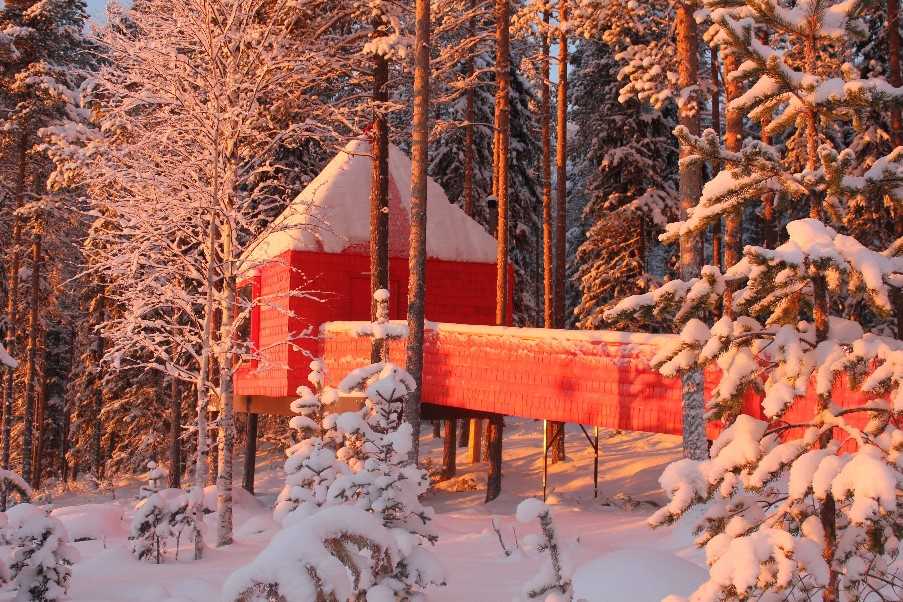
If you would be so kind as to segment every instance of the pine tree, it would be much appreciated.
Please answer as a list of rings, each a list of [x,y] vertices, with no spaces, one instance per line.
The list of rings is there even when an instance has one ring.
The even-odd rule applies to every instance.
[[[651,293],[625,299],[607,313],[612,320],[636,312],[670,316],[685,324],[680,336],[661,350],[653,362],[671,376],[715,362],[723,373],[713,393],[711,412],[726,427],[712,447],[710,460],[683,460],[667,468],[661,482],[673,501],[652,518],[653,525],[670,522],[698,502],[710,501],[698,543],[706,545],[712,578],[691,596],[698,601],[772,594],[787,599],[810,599],[814,594],[827,601],[900,596],[900,581],[886,569],[895,561],[899,512],[893,499],[900,476],[894,460],[899,432],[890,417],[899,410],[900,382],[893,374],[899,359],[900,341],[865,332],[861,324],[831,314],[848,296],[864,298],[879,315],[893,314],[891,291],[899,287],[900,257],[874,250],[810,217],[787,224],[788,241],[774,249],[747,245],[743,259],[725,272],[708,265],[698,279],[672,281]],[[858,160],[852,147],[838,149],[825,131],[872,107],[899,102],[898,93],[881,79],[860,79],[852,67],[816,61],[818,47],[840,48],[862,29],[856,3],[803,2],[790,9],[776,2],[749,2],[741,12],[735,4],[713,1],[706,4],[741,65],[729,78],[750,80],[749,90],[732,101],[727,109],[748,114],[770,136],[781,136],[788,142],[780,148],[753,142],[734,152],[723,146],[714,130],[697,137],[681,126],[676,130],[689,163],[716,162],[725,166],[707,185],[687,220],[669,226],[663,238],[671,241],[702,231],[711,221],[748,203],[757,203],[769,189],[796,200],[814,215],[834,215],[862,195],[886,195],[899,205],[895,182],[901,172],[901,148],[879,159],[863,175],[854,175]],[[762,411],[772,424],[739,414],[743,396],[748,389],[763,391]],[[723,317],[710,327],[703,321],[729,285],[740,286]],[[848,387],[868,394],[867,401],[838,400],[836,383],[842,374]],[[840,453],[842,442],[833,440],[835,428],[857,443],[855,451]],[[798,416],[793,408],[804,397],[817,402],[813,414]],[[777,52],[768,40],[779,40],[787,52]],[[745,551],[758,548],[754,567]],[[750,569],[759,576],[751,581],[742,577]]]
[[[634,99],[618,102],[620,84],[617,76],[620,66],[614,56],[615,50],[603,43],[585,40],[578,45],[572,61],[574,68],[572,91],[573,120],[577,127],[575,147],[581,150],[573,156],[574,178],[582,187],[585,236],[576,253],[577,270],[575,274],[583,296],[575,311],[581,328],[603,328],[602,310],[613,300],[643,291],[656,278],[661,278],[664,274],[654,274],[647,249],[656,245],[655,235],[676,212],[677,151],[670,132],[674,125],[673,117],[642,105]]]

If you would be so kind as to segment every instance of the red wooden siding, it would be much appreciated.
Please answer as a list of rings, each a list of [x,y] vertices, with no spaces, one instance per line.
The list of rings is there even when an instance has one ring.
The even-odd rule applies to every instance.
[[[289,251],[259,268],[253,278],[260,305],[252,311],[252,321],[259,324],[254,344],[259,349],[260,360],[240,367],[236,379],[236,394],[243,396],[259,396],[277,398],[293,395],[298,386],[306,383],[310,358],[320,356],[319,328],[324,322],[342,320],[370,320],[369,256],[360,254]],[[495,265],[429,259],[427,263],[426,316],[428,320],[475,324],[492,324],[495,319]],[[390,258],[391,319],[404,319],[407,310],[408,258]],[[302,291],[310,296],[301,297],[288,295],[289,290]]]
[[[537,336],[533,329],[485,328],[478,332],[451,324],[439,324],[437,330],[428,330],[425,337],[423,388],[423,401],[434,404],[522,417],[595,425],[608,428],[680,435],[682,431],[680,379],[663,377],[649,365],[656,335],[646,335],[647,343],[627,343],[615,341],[626,333],[596,333],[599,339],[590,341],[594,334],[560,331],[552,336]],[[326,360],[329,383],[334,385],[351,370],[369,363],[370,339],[353,335],[347,324],[327,324],[324,328],[322,355]],[[784,418],[789,422],[806,422],[814,413],[816,398],[811,394],[797,402]],[[836,397],[843,408],[861,404],[865,398],[861,393],[850,391],[844,378],[835,383]],[[758,398],[750,391],[746,396],[744,413],[763,419]],[[404,366],[404,340],[390,342],[390,360]],[[705,376],[707,399],[718,378],[716,370],[708,370]],[[865,415],[856,414],[848,417],[851,423],[861,426]],[[709,436],[717,435],[718,424],[709,423]]]

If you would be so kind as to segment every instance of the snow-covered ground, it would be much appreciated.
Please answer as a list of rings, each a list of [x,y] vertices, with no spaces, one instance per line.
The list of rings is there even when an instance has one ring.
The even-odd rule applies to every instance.
[[[664,499],[656,480],[666,464],[680,456],[680,439],[666,435],[602,432],[599,499],[592,498],[592,453],[578,427],[568,430],[568,461],[550,469],[550,501],[562,541],[568,546],[578,570],[575,579],[577,593],[591,602],[657,602],[668,593],[687,594],[705,578],[701,553],[692,547],[690,528],[685,525],[651,532],[644,520]],[[258,458],[257,499],[238,495],[236,513],[236,543],[225,549],[210,549],[202,561],[190,561],[190,551],[183,550],[183,560],[168,559],[162,566],[138,561],[129,556],[126,537],[138,482],[120,482],[114,496],[83,492],[62,494],[55,499],[56,513],[78,539],[99,534],[104,539],[76,542],[82,558],[74,568],[70,596],[73,601],[207,602],[219,599],[220,586],[233,569],[249,562],[265,546],[277,527],[270,519],[270,508],[282,483],[281,458],[273,451]],[[509,601],[516,597],[525,581],[536,572],[540,561],[533,553],[516,547],[528,534],[538,531],[538,526],[518,524],[514,516],[516,506],[523,498],[541,495],[541,422],[513,419],[506,426],[503,496],[488,505],[483,504],[484,464],[468,465],[464,449],[458,451],[459,475],[453,482],[442,484],[424,500],[435,507],[440,538],[435,550],[446,568],[448,585],[430,591],[432,601]],[[427,433],[421,443],[432,464],[439,464],[441,443]],[[509,554],[502,549],[499,532]]]

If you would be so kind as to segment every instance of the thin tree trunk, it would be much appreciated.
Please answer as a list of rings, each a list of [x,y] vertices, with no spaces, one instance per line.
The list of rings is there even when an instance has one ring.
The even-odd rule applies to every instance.
[[[489,502],[497,498],[501,491],[502,469],[502,460],[503,452],[502,445],[504,420],[502,415],[496,413],[488,421],[490,426],[488,436],[490,442],[488,455],[489,473],[487,484],[487,489],[485,502]]]
[[[215,286],[215,266],[216,222],[215,215],[212,210],[209,217],[207,249],[206,282],[206,294],[202,333],[200,362],[196,387],[197,401],[196,411],[197,437],[197,444],[193,490],[191,494],[192,508],[191,507],[194,536],[194,559],[201,559],[205,546],[203,538],[204,492],[207,482],[209,453],[207,415],[209,403],[209,382],[213,319],[215,308],[214,290]]]
[[[550,47],[548,33],[542,33],[541,70],[542,83],[541,88],[541,113],[540,118],[542,142],[542,174],[543,196],[543,266],[544,302],[544,327],[549,328],[555,328],[554,306],[555,302],[554,287],[553,242],[552,211],[551,154],[551,132]],[[550,10],[545,10],[543,14],[543,21],[546,27],[550,26]]]
[[[738,68],[737,59],[733,53],[727,53],[724,58],[726,111],[725,116],[725,146],[729,151],[737,152],[741,150],[743,138],[743,116],[739,111],[730,108],[730,102],[739,97],[741,93],[739,81],[729,75]],[[742,216],[740,208],[736,208],[727,214],[724,235],[724,268],[729,269],[741,260]],[[732,283],[728,283],[725,289],[723,297],[723,311],[726,316],[733,319],[733,293],[736,286]]]
[[[20,249],[22,223],[17,211],[24,201],[27,150],[28,144],[24,133],[19,140],[17,158],[17,172],[15,186],[11,249],[11,257],[9,267],[9,279],[7,293],[5,347],[8,352],[15,356],[17,352],[18,296],[19,291]],[[13,407],[15,388],[15,371],[9,369],[3,391],[3,420],[2,469],[10,469],[12,424],[14,420]],[[0,492],[0,511],[7,510],[8,489],[4,486]]]
[[[220,435],[217,510],[218,519],[217,538],[217,546],[230,545],[233,541],[233,472],[235,439],[233,369],[234,359],[234,312],[236,301],[236,277],[233,271],[234,261],[234,231],[227,220],[223,220],[221,235],[222,261],[223,269],[221,299],[221,319],[220,342],[222,349],[220,364],[220,413],[218,422]]]
[[[470,435],[468,443],[469,460],[473,464],[478,463],[482,461],[482,433],[483,435],[482,422],[480,419],[470,419]]]
[[[472,83],[466,92],[465,103],[465,136],[464,159],[463,205],[465,213],[470,217],[474,217],[474,175],[475,153],[475,128],[474,124],[475,116],[475,92],[474,87]],[[472,51],[467,60],[466,74],[469,79],[475,72],[475,59]],[[476,19],[472,15],[468,22],[468,35],[473,38],[476,34]],[[472,14],[476,6],[476,0],[469,0],[469,9]]]
[[[172,488],[181,488],[181,482],[182,464],[181,449],[181,431],[182,427],[181,408],[181,397],[178,379],[174,377],[170,377],[170,457],[169,486]]]
[[[373,296],[377,290],[389,288],[389,242],[388,155],[388,124],[381,108],[376,108],[373,119],[371,151],[370,225],[370,285],[371,321],[377,321],[377,303]],[[373,58],[373,103],[383,103],[388,101],[388,62],[385,57],[377,54]],[[371,362],[375,363],[381,360],[383,347],[387,340],[374,338],[371,347]]]
[[[712,84],[711,109],[711,116],[712,128],[720,138],[721,134],[721,118],[720,97],[721,89],[720,66],[717,48],[713,45],[710,49],[711,64],[710,69],[710,75]],[[720,217],[717,217],[712,226],[712,264],[718,267],[722,267],[722,226]],[[717,174],[721,168],[720,161],[715,161],[712,166],[712,174]]]
[[[557,214],[556,225],[555,280],[556,312],[555,321],[558,328],[565,328],[566,296],[566,268],[567,192],[567,95],[568,41],[565,26],[567,19],[567,0],[559,0],[558,71],[557,99],[556,108],[557,117],[556,130],[556,190]]]
[[[104,287],[98,287],[98,292],[94,301],[95,323],[96,332],[94,341],[93,366],[94,372],[92,380],[93,389],[91,451],[91,467],[95,479],[100,480],[103,476],[102,444],[102,427],[101,414],[104,398],[103,379],[100,364],[104,355],[104,341],[100,329],[105,319],[105,291]]]
[[[458,448],[467,448],[470,432],[470,419],[462,419],[459,427],[458,436]]]
[[[443,470],[442,474],[443,478],[448,479],[454,477],[456,473],[457,435],[457,419],[447,419],[445,423],[443,446]]]
[[[508,189],[509,125],[510,114],[509,99],[510,75],[510,56],[509,7],[508,0],[496,0],[495,8],[496,24],[496,57],[495,72],[497,86],[495,116],[497,127],[496,135],[497,175],[496,182],[498,215],[497,238],[496,317],[496,325],[505,325],[507,321],[508,281]],[[502,423],[500,417],[490,419],[490,436],[489,470],[487,480],[486,502],[497,498],[501,491]]]
[[[258,431],[259,413],[247,413],[246,436],[246,448],[244,457],[243,488],[249,493],[254,494],[255,489],[254,484],[255,479],[256,459]]]
[[[708,457],[708,446],[705,434],[703,376],[699,368],[682,372],[683,451],[687,458],[701,460]],[[677,3],[676,22],[678,62],[678,85],[684,91],[698,84],[698,43],[697,26],[693,16],[693,6],[682,1]],[[697,204],[701,192],[701,164],[682,162],[680,167],[679,188],[680,219],[686,219],[690,208]],[[680,240],[680,259],[681,277],[687,280],[696,276],[701,266],[700,244],[694,235],[683,235]],[[684,107],[680,110],[679,122],[693,134],[699,135],[699,117],[697,112]],[[681,147],[681,158],[685,158],[692,151]]]
[[[901,77],[900,54],[899,13],[899,0],[887,0],[887,37],[888,59],[888,81],[892,86],[899,87],[903,82]],[[895,104],[891,106],[890,117],[890,124],[893,143],[895,147],[903,145],[903,119],[899,105]]]
[[[557,203],[555,269],[555,327],[566,328],[566,264],[567,200],[567,96],[568,42],[566,28],[568,4],[566,0],[559,0],[558,71],[556,114],[556,197]],[[554,464],[565,459],[565,436],[564,423],[551,421],[547,425],[547,435],[553,444],[550,450],[549,461]]]
[[[775,193],[770,191],[763,194],[761,198],[762,206],[762,244],[765,248],[774,249],[777,245],[777,227],[774,203],[775,199]],[[770,122],[770,118],[766,116],[761,120],[761,141],[765,144],[771,144],[771,140],[770,135],[765,131]]]
[[[422,379],[425,309],[424,305],[425,289],[427,203],[427,175],[429,132],[430,76],[430,0],[415,0],[414,88],[413,95],[412,160],[410,220],[409,277],[408,306],[408,332],[406,356],[406,368],[415,380],[417,389],[407,396],[405,407],[405,418],[413,426],[413,444],[410,457],[416,462],[419,456],[420,412]]]
[[[41,386],[37,388],[36,394],[35,417],[35,431],[32,458],[33,473],[31,485],[35,489],[40,489],[43,475],[43,460],[45,436],[47,401],[47,341],[45,332],[42,345],[42,355],[38,372]]]
[[[41,259],[41,237],[40,226],[37,226],[32,242],[31,253],[31,292],[29,305],[28,342],[26,361],[23,429],[22,444],[22,477],[27,482],[31,482],[33,477],[33,442],[36,399],[37,359],[38,332],[40,328],[39,315]]]
[[[829,491],[822,503],[820,510],[820,520],[824,534],[823,556],[830,569],[829,580],[822,593],[822,602],[837,602],[839,598],[839,575],[832,565],[836,546],[836,505],[833,496]],[[813,317],[817,344],[828,338],[829,324],[829,305],[827,281],[822,275],[812,278],[813,298]],[[818,165],[817,147],[818,143],[817,116],[811,108],[806,114],[807,171],[814,171]],[[818,40],[813,36],[805,40],[805,55],[806,70],[810,73],[815,73],[817,65],[816,53]],[[821,219],[821,200],[817,192],[813,191],[810,195],[810,218]],[[821,440],[823,448],[828,445],[833,435],[830,429]]]

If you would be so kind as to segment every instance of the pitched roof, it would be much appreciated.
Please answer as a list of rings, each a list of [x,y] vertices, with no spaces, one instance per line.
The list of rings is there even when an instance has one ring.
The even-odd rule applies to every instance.
[[[291,249],[335,253],[346,251],[367,253],[369,241],[369,203],[371,164],[368,140],[355,138],[331,160],[320,174],[306,187],[274,222],[272,227],[247,254],[245,259],[252,263],[261,263]],[[428,257],[452,261],[495,263],[497,241],[483,227],[450,202],[439,185],[428,177],[427,192],[427,225],[426,244]],[[407,256],[409,229],[411,160],[400,148],[389,144],[390,256]]]

